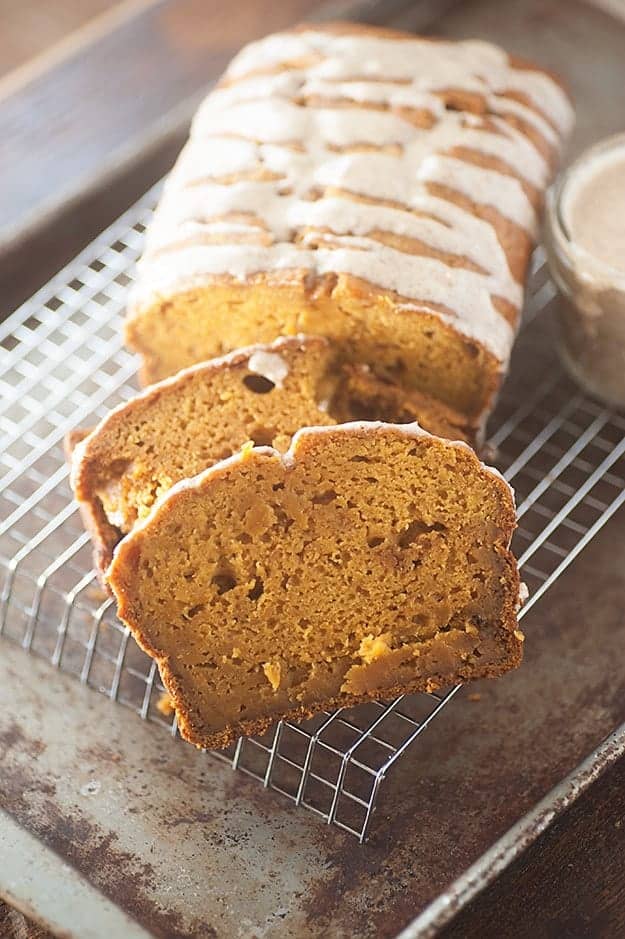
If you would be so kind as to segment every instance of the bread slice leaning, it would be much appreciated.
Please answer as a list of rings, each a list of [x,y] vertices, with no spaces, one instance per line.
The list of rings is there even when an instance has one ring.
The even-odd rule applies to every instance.
[[[418,427],[373,423],[356,423],[299,430],[285,455],[273,448],[251,446],[195,477],[175,485],[118,546],[107,579],[118,602],[120,616],[143,649],[156,660],[175,707],[182,736],[202,748],[223,748],[240,736],[261,733],[280,718],[305,719],[315,712],[505,673],[521,661],[522,636],[517,627],[519,576],[509,545],[515,525],[515,508],[510,488],[498,473],[482,465],[470,447],[431,436]]]
[[[111,560],[113,548],[138,520],[146,516],[159,496],[180,480],[196,474],[237,451],[248,440],[286,450],[294,433],[303,426],[333,424],[358,417],[377,418],[403,422],[418,419],[427,430],[456,439],[468,439],[469,430],[455,412],[420,393],[402,392],[365,370],[353,370],[336,363],[336,351],[326,338],[297,336],[239,350],[233,354],[192,367],[158,384],[113,410],[92,432],[74,431],[69,435],[65,448],[72,453],[72,485],[86,526],[94,542],[94,564],[101,577]]]

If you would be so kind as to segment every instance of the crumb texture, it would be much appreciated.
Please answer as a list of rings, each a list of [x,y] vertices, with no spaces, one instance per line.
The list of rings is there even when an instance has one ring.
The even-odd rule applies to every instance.
[[[471,439],[471,429],[462,425],[461,417],[422,393],[408,392],[379,379],[365,369],[353,370],[339,364],[336,352],[323,337],[296,337],[279,340],[268,346],[256,346],[181,373],[113,411],[90,435],[73,431],[67,441],[68,450],[74,449],[72,479],[74,491],[95,545],[95,566],[102,574],[110,562],[113,549],[122,536],[148,515],[154,504],[178,481],[195,475],[236,452],[248,441],[286,451],[295,432],[305,426],[320,426],[358,419],[382,419],[404,423],[418,420],[426,430],[454,439]]]
[[[483,467],[471,449],[419,432],[377,423],[302,431],[285,457],[274,450],[253,448],[172,489],[146,520],[120,544],[109,572],[109,583],[119,602],[119,613],[144,649],[157,659],[184,737],[201,747],[223,747],[239,735],[259,732],[284,715],[300,718],[321,709],[498,674],[520,663],[521,641],[515,630],[519,590],[517,567],[508,547],[515,521],[512,493],[500,477]]]

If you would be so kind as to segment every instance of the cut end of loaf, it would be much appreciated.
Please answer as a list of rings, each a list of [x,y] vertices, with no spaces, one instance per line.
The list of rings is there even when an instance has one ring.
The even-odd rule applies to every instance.
[[[384,291],[360,279],[343,275],[315,280],[319,289],[310,291],[310,273],[301,270],[282,280],[270,275],[253,275],[243,285],[228,277],[210,278],[209,282],[155,301],[132,312],[125,325],[126,344],[142,356],[141,384],[153,384],[197,362],[255,343],[270,343],[278,337],[303,334],[327,337],[340,360],[349,366],[368,368],[377,380],[425,395],[457,412],[468,427],[477,425],[491,406],[502,379],[503,362],[479,342],[458,332],[452,318]]]
[[[379,424],[359,424],[301,430],[286,456],[267,448],[256,448],[216,465],[194,480],[176,485],[149,517],[120,544],[107,577],[119,604],[119,613],[144,649],[157,660],[184,737],[202,748],[224,747],[241,734],[259,733],[281,717],[299,719],[324,709],[501,674],[520,663],[522,645],[516,629],[520,578],[508,546],[515,523],[514,506],[508,484],[481,464],[470,448],[440,440],[416,429]]]

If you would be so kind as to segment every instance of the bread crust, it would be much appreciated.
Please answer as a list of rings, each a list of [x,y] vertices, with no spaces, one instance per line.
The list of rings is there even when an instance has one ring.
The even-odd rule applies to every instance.
[[[488,666],[471,670],[471,674],[462,674],[462,670],[447,674],[441,673],[407,683],[386,687],[379,692],[360,695],[342,695],[319,702],[314,707],[300,706],[272,716],[252,721],[243,721],[229,727],[220,733],[210,734],[199,733],[194,725],[192,712],[187,708],[183,699],[175,690],[177,681],[166,661],[158,663],[164,685],[175,704],[178,728],[183,739],[200,749],[207,750],[224,750],[241,737],[261,736],[277,723],[283,721],[298,723],[312,718],[320,712],[332,712],[342,708],[349,708],[382,699],[390,701],[403,695],[435,692],[439,690],[481,679],[497,678],[520,666],[522,659],[522,643],[512,635],[503,629],[500,639],[507,644],[506,662],[499,666]]]

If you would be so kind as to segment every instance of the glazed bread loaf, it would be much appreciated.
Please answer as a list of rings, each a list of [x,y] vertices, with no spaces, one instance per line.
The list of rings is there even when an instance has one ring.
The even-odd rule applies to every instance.
[[[254,346],[185,370],[157,384],[109,413],[92,432],[71,432],[66,444],[72,464],[71,483],[86,527],[94,543],[94,567],[101,575],[109,565],[115,545],[174,483],[198,473],[239,450],[248,441],[286,451],[295,432],[303,426],[333,424],[357,418],[386,416],[401,422],[418,420],[426,430],[453,439],[468,439],[457,414],[419,393],[399,394],[395,388],[375,378],[369,370],[337,365],[337,353],[326,338],[298,336],[280,339],[271,344]]]
[[[543,194],[572,121],[571,104],[557,81],[542,70],[515,59],[489,43],[435,41],[397,32],[346,24],[304,26],[251,44],[242,50],[196,114],[189,141],[171,175],[149,233],[126,323],[127,343],[143,356],[143,382],[152,383],[190,364],[250,344],[302,332],[330,337],[347,363],[365,365],[388,384],[429,394],[457,411],[478,430],[490,409],[508,363],[522,300],[524,282]]]
[[[431,436],[414,425],[363,423],[301,430],[285,455],[272,448],[247,448],[194,478],[175,485],[118,546],[107,576],[122,617],[143,649],[157,661],[184,738],[203,748],[221,748],[241,735],[260,733],[279,718],[302,719],[318,711],[500,674],[520,663],[523,636],[518,630],[519,576],[508,545],[516,522],[513,497],[503,478],[481,464],[470,447]]]

